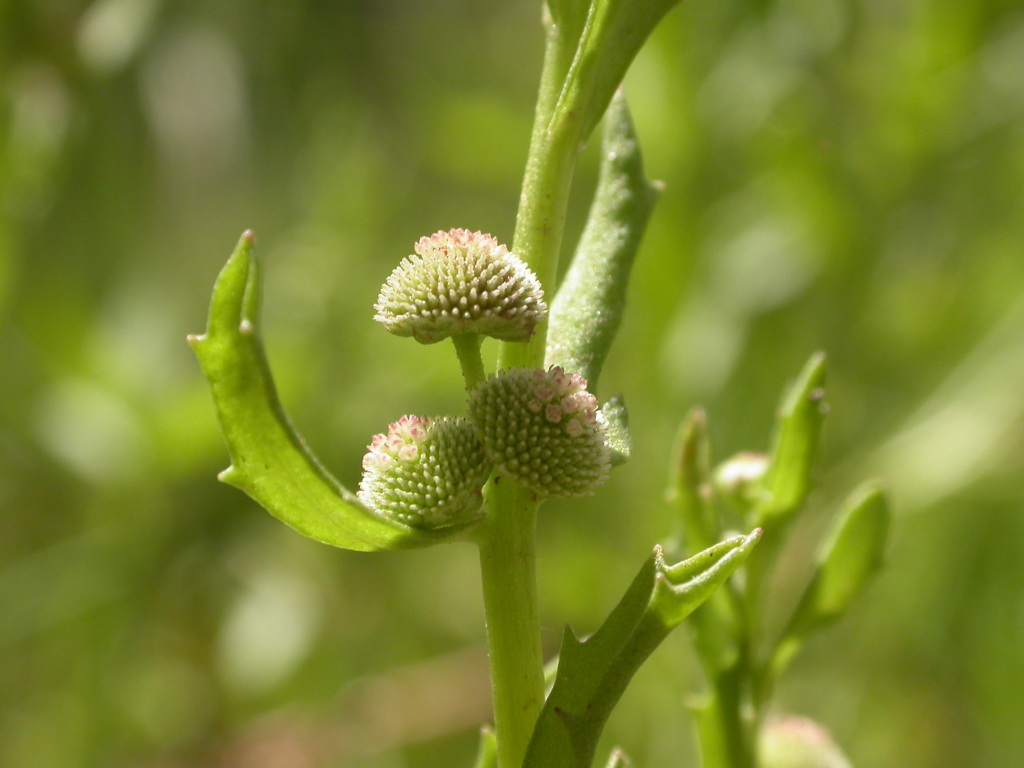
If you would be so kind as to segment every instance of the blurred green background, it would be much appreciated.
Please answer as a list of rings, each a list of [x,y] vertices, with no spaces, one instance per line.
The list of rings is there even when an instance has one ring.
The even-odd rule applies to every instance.
[[[0,0],[0,765],[7,767],[402,768],[469,765],[489,702],[475,549],[463,544],[407,554],[363,555],[333,550],[295,535],[214,477],[227,463],[208,394],[183,336],[201,330],[212,281],[243,228],[254,227],[266,269],[265,338],[287,409],[321,457],[352,487],[367,438],[404,413],[461,412],[461,384],[452,350],[390,337],[370,320],[378,286],[420,235],[462,225],[510,240],[542,49],[538,2],[257,0]],[[1024,7],[1020,0],[690,0],[668,16],[626,80],[650,175],[667,183],[636,268],[629,315],[602,380],[603,395],[624,390],[631,406],[636,454],[595,498],[545,506],[541,520],[540,586],[546,645],[554,653],[564,621],[588,633],[610,609],[653,544],[675,530],[661,495],[675,427],[693,404],[707,406],[717,458],[766,445],[778,394],[814,349],[829,353],[831,410],[818,489],[776,592],[782,605],[806,576],[807,551],[840,496],[868,475],[886,480],[898,511],[887,569],[844,622],[813,641],[780,688],[778,708],[822,720],[860,767],[1019,767],[1024,747]],[[609,725],[607,742],[621,744],[642,768],[696,765],[685,699],[701,685],[682,629],[642,669]],[[580,230],[597,166],[593,146],[581,160],[569,237]]]

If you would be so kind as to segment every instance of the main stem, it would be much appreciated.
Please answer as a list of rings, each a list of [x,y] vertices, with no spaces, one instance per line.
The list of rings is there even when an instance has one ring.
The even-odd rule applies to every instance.
[[[531,500],[528,491],[499,476],[493,479],[486,490],[490,511],[487,534],[480,543],[480,559],[490,661],[499,768],[518,768],[522,765],[533,729],[544,702],[543,657],[540,637],[535,570],[535,532],[537,503]]]
[[[558,99],[577,41],[562,38],[564,31],[550,24],[547,30],[547,43],[534,124],[517,215],[513,244],[513,252],[527,263],[543,284],[549,304],[554,295],[559,254],[563,237],[566,211],[573,173],[581,142],[578,110],[570,108],[556,111]],[[541,323],[533,336],[526,344],[501,344],[498,367],[538,367],[544,364],[547,324]]]
[[[486,488],[487,527],[480,539],[480,560],[489,652],[498,759],[498,768],[521,768],[544,699],[543,666],[535,570],[535,537],[537,505],[530,492],[497,475]],[[572,115],[561,119],[553,113],[575,42],[561,39],[561,31],[549,24],[546,50],[533,131],[516,223],[513,251],[531,267],[552,298],[570,185],[579,143],[579,130]],[[544,366],[547,325],[542,323],[528,343],[503,343],[499,350],[498,368],[517,366],[536,368]]]

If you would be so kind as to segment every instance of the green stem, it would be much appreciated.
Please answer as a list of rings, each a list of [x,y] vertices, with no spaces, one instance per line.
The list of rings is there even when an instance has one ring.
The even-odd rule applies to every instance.
[[[547,42],[536,113],[517,215],[512,251],[531,267],[543,285],[549,301],[554,297],[558,262],[563,235],[567,205],[576,160],[581,143],[581,127],[576,109],[555,110],[577,40],[565,39],[563,30],[555,25],[548,25]],[[540,367],[544,362],[547,328],[544,323],[539,325],[530,341],[524,344],[501,344],[498,367]]]
[[[746,643],[745,655],[749,669],[751,692],[751,704],[754,728],[760,728],[764,706],[768,699],[768,681],[770,677],[768,666],[771,662],[771,651],[766,645],[766,635],[764,613],[764,596],[782,545],[784,529],[767,530],[761,541],[766,544],[763,551],[751,554],[746,563],[746,581],[743,596]]]
[[[489,511],[488,529],[480,542],[480,559],[490,661],[499,768],[520,768],[544,700],[543,659],[538,618],[534,543],[537,505],[528,491],[497,475],[486,488]]]
[[[745,565],[746,578],[743,590],[730,593],[737,620],[735,631],[737,658],[727,669],[717,670],[705,663],[709,675],[711,690],[708,700],[700,711],[699,726],[705,768],[757,768],[756,748],[769,686],[765,665],[763,600],[772,565],[777,557],[780,535],[778,530],[768,532],[763,538],[764,548],[752,553]]]
[[[452,337],[465,382],[467,390],[472,389],[477,383],[485,378],[485,374],[480,351],[481,339],[478,334],[460,334]]]
[[[723,587],[729,594],[719,593],[698,610],[706,613],[696,617],[697,643],[710,688],[707,698],[697,710],[697,721],[704,768],[756,768],[757,711],[751,711],[753,680],[755,665],[746,591],[737,592],[733,583]],[[722,642],[728,643],[731,653],[722,653]]]
[[[748,723],[744,720],[743,709],[745,673],[744,665],[738,664],[728,670],[724,670],[713,679],[711,693],[698,711],[698,724],[704,768],[755,768],[753,746]]]
[[[528,491],[496,476],[487,489],[488,526],[480,542],[480,558],[490,660],[499,768],[520,768],[544,701],[543,662],[538,613],[535,568],[535,535],[537,504]],[[565,38],[563,29],[548,23],[546,51],[532,136],[516,222],[513,251],[533,269],[550,297],[554,295],[556,273],[573,170],[578,150],[580,128],[574,112],[555,114],[555,108],[577,41]],[[544,322],[528,343],[501,343],[499,350],[499,369],[516,366],[536,368],[544,364],[547,328]]]
[[[742,589],[731,583],[699,610],[709,613],[696,617],[697,645],[710,687],[707,698],[697,710],[699,735],[704,768],[757,768],[757,744],[763,711],[764,698],[762,645],[763,625],[762,603],[767,572],[771,559],[755,558],[753,551],[745,564],[746,577]],[[720,653],[724,629],[728,634],[733,655]],[[728,621],[719,621],[716,609],[731,617]]]

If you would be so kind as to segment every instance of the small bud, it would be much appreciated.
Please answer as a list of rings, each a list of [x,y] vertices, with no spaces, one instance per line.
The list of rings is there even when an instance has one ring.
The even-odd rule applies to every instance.
[[[824,727],[809,719],[795,716],[781,716],[768,722],[761,734],[759,746],[759,764],[765,768],[851,768],[851,764],[836,744],[829,733]]]
[[[507,341],[525,341],[531,336],[537,323],[546,318],[547,308],[540,283],[524,262],[489,235],[462,229],[452,229],[421,238],[414,247],[415,253],[403,259],[382,287],[375,308],[375,319],[396,335],[413,337],[422,343],[434,343],[453,335],[476,333]]]
[[[587,391],[585,379],[555,366],[546,371],[531,369],[509,369],[492,376],[471,391],[469,407],[470,418],[491,460],[501,472],[543,497],[559,497],[585,495],[607,479],[610,468],[610,453],[606,443],[606,425],[595,397]]]
[[[761,488],[762,480],[768,468],[769,460],[768,455],[752,452],[742,452],[723,462],[714,471],[713,478],[716,489],[725,497],[745,507],[754,503],[757,499]]]
[[[479,516],[483,504],[482,489],[492,468],[468,420],[451,417],[430,418],[407,415],[390,425],[387,434],[375,435],[363,460],[363,475],[358,496],[365,505],[380,515],[393,518],[412,527],[430,529],[467,524]]]

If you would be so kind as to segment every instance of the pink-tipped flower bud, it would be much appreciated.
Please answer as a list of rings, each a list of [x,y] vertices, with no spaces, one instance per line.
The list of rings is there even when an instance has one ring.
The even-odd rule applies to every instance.
[[[490,235],[458,228],[421,238],[414,246],[415,253],[405,258],[386,280],[375,305],[376,319],[395,335],[413,337],[422,343],[434,343],[453,335],[472,333],[482,334],[506,341],[525,341],[531,336],[537,323],[546,318],[547,308],[539,281],[526,264]]]
[[[772,718],[764,728],[759,739],[758,762],[765,768],[851,768],[851,764],[825,728],[812,720],[797,716],[788,715]]]
[[[432,529],[468,524],[480,516],[483,501],[482,489],[492,469],[482,446],[468,420],[451,417],[430,418],[406,415],[390,425],[387,433],[374,436],[363,459],[363,473],[358,496],[365,505],[378,514],[389,517],[415,528]]]
[[[469,406],[470,419],[487,452],[489,458],[500,472],[543,497],[579,496],[590,493],[607,479],[610,468],[610,454],[606,444],[605,425],[595,397],[586,390],[586,381],[578,375],[568,374],[558,366],[548,370],[514,369],[502,371],[482,382],[471,391]]]

